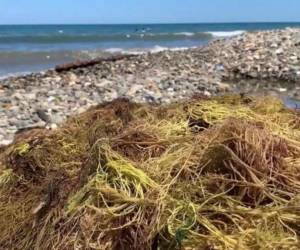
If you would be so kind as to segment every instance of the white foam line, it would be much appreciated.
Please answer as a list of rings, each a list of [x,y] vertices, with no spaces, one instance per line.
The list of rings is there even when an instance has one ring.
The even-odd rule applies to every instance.
[[[228,37],[237,36],[242,34],[246,32],[246,31],[241,30],[238,30],[234,31],[212,31],[206,32],[214,36],[215,37]]]
[[[196,34],[192,32],[178,32],[180,33],[175,33],[175,35],[179,35],[188,36],[193,36]]]
[[[114,53],[129,54],[133,54],[138,55],[148,53],[156,53],[164,51],[181,51],[193,48],[197,48],[195,47],[176,47],[172,48],[168,47],[164,47],[156,45],[157,46],[152,47],[152,48],[134,49],[130,49],[114,48],[110,48],[105,50],[105,52]]]

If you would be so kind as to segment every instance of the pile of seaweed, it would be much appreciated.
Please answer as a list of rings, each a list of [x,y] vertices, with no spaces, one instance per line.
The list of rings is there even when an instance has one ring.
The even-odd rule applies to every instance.
[[[162,106],[156,105],[137,104],[121,99],[94,107],[85,113],[70,119],[58,129],[52,131],[40,129],[31,130],[17,135],[13,144],[0,151],[0,249],[288,249],[299,249],[300,223],[300,114],[288,109],[278,100],[271,98],[256,98],[232,95],[210,99],[193,98],[189,101]]]

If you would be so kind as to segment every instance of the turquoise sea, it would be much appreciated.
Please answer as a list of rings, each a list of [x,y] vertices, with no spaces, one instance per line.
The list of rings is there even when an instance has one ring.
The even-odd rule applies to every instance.
[[[6,76],[10,74],[16,74],[43,70],[54,67],[57,64],[63,63],[79,59],[86,59],[112,53],[141,53],[149,51],[160,51],[166,49],[180,49],[203,45],[216,38],[234,36],[247,31],[274,29],[289,27],[300,27],[300,23],[208,23],[204,24],[141,24],[119,25],[0,25],[0,77]]]

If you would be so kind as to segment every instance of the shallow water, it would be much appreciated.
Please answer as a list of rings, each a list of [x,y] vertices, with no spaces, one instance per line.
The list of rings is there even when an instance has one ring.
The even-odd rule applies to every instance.
[[[81,52],[85,51],[95,53],[96,50],[100,56],[103,51],[109,52],[145,51],[180,48],[185,48],[203,45],[215,38],[235,36],[247,31],[284,28],[287,27],[300,27],[300,23],[204,23],[200,24],[142,24],[120,25],[0,25],[0,76],[11,73],[25,72],[43,70],[54,66],[62,62],[72,61],[74,55],[76,59],[81,59],[82,53],[73,54],[76,52]],[[29,60],[25,60],[27,56]]]
[[[293,109],[300,110],[300,100],[293,99],[289,98],[283,98],[283,100],[286,106]]]

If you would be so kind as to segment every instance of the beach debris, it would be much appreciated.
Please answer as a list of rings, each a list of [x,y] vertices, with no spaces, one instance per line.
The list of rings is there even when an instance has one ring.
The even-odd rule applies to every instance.
[[[106,58],[97,58],[92,60],[80,61],[76,61],[76,62],[59,65],[56,66],[55,69],[58,72],[67,71],[73,69],[91,66],[104,62],[113,62],[121,60],[130,58],[134,56],[135,55],[115,55],[117,56],[113,56]]]

